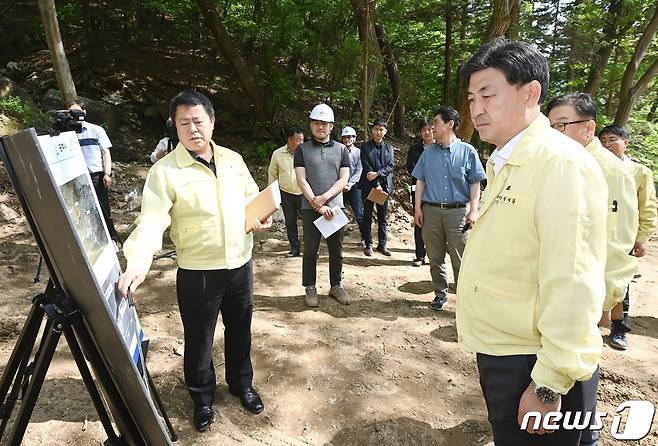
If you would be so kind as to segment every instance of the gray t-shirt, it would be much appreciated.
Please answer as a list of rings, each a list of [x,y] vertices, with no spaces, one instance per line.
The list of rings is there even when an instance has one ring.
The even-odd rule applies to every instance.
[[[330,189],[338,180],[340,176],[340,168],[350,168],[349,151],[344,144],[331,140],[326,143],[321,143],[312,138],[300,145],[295,152],[294,159],[294,167],[304,167],[306,171],[306,179],[312,190],[315,195],[321,195]],[[336,196],[326,202],[325,205],[331,207],[339,206],[344,209],[342,192],[339,192]],[[313,209],[305,196],[302,203],[302,209]]]

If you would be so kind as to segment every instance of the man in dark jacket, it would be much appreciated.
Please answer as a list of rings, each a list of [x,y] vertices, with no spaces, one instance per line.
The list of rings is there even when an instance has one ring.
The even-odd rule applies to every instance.
[[[383,118],[377,118],[371,127],[372,139],[365,143],[361,151],[361,158],[363,169],[360,183],[364,199],[364,216],[363,223],[365,247],[364,252],[365,256],[372,256],[372,234],[371,230],[373,207],[377,206],[378,244],[376,250],[386,256],[391,256],[391,252],[386,248],[387,234],[387,199],[382,205],[376,204],[367,198],[373,188],[379,189],[391,195],[393,191],[394,150],[391,145],[383,141],[387,131],[387,123]]]

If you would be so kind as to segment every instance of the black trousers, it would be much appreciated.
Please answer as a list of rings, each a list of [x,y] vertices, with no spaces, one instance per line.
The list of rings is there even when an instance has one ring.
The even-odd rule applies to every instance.
[[[103,182],[104,172],[95,172],[90,174],[93,186],[97,196],[102,212],[105,221],[108,228],[109,233],[112,240],[118,241],[118,236],[111,216],[109,196],[108,191]]]
[[[313,222],[321,215],[310,208],[302,210],[303,233],[304,247],[302,270],[302,286],[316,285],[316,270],[320,244],[322,235]],[[329,255],[329,264],[330,286],[340,285],[342,278],[342,265],[343,261],[342,246],[344,231],[344,226],[326,239]]]
[[[218,316],[220,310],[225,329],[224,336],[225,378],[230,390],[238,391],[243,388],[252,385],[253,371],[250,357],[251,341],[251,326],[253,303],[253,264],[251,260],[237,269],[205,270],[190,270],[179,268],[177,272],[177,291],[178,303],[184,330],[185,347],[184,356],[184,372],[186,385],[194,403],[198,405],[209,405],[213,403],[216,384],[213,360],[213,339]]]
[[[300,252],[300,242],[298,232],[297,219],[301,217],[302,195],[294,195],[281,190],[281,206],[284,214],[287,236],[292,252]]]
[[[363,220],[363,204],[362,191],[355,185],[347,192],[343,192],[343,198],[351,207],[358,226],[360,232],[360,236],[362,240],[364,239]]]
[[[596,413],[597,401],[597,396],[599,381],[599,367],[589,381],[582,382],[584,399],[584,403],[587,410],[594,414]],[[593,431],[589,429],[586,429],[582,431],[580,443],[588,445],[598,441],[599,436],[597,431]]]
[[[630,303],[630,283],[626,289],[625,297],[623,301],[623,317],[622,324],[625,330],[629,332],[631,331],[629,315]]]
[[[378,246],[385,249],[387,241],[387,210],[388,200],[385,201],[383,205],[376,204],[373,202],[367,199],[368,193],[363,192],[364,211],[363,222],[363,235],[366,247],[371,247],[373,242],[372,237],[372,219],[374,207],[376,206],[378,231]]]
[[[477,353],[477,363],[480,376],[480,383],[487,407],[489,421],[492,427],[494,435],[494,442],[496,446],[578,446],[581,438],[581,431],[560,429],[551,434],[538,435],[528,434],[525,430],[521,430],[518,421],[518,408],[521,397],[531,381],[531,372],[537,359],[534,355],[493,356]],[[587,411],[592,409],[588,405],[587,389],[582,382],[576,382],[573,387],[567,394],[562,396],[562,403],[561,412],[572,411]],[[595,374],[598,383],[598,367]]]
[[[423,260],[426,255],[426,250],[424,242],[422,236],[422,227],[414,224],[414,231],[415,253],[415,260]],[[412,192],[411,196],[412,206],[415,213],[415,192]]]

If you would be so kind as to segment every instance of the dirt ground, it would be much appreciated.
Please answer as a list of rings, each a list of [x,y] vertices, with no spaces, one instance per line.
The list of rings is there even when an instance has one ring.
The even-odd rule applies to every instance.
[[[182,329],[175,296],[175,262],[168,258],[157,260],[136,298],[144,330],[151,340],[148,365],[183,445],[436,445],[457,446],[486,445],[492,441],[473,355],[460,350],[456,343],[455,296],[451,294],[445,311],[435,312],[427,307],[433,295],[428,266],[412,268],[413,246],[410,218],[398,213],[391,226],[390,259],[376,253],[372,258],[363,257],[355,224],[350,226],[344,244],[344,285],[354,302],[345,307],[328,297],[328,269],[326,248],[322,248],[318,271],[320,307],[315,311],[304,307],[301,280],[301,258],[284,259],[288,248],[282,224],[278,223],[272,232],[258,235],[254,251],[256,277],[252,348],[256,387],[260,392],[267,408],[258,417],[245,412],[223,383],[223,337],[220,322],[216,333],[215,362],[219,379],[215,404],[216,420],[209,432],[198,434],[191,424],[192,405],[182,380]],[[624,400],[647,400],[658,404],[658,328],[656,290],[658,283],[658,243],[653,241],[632,286],[633,331],[629,335],[630,349],[623,353],[604,346],[598,409],[611,412]],[[106,437],[66,345],[61,342],[41,393],[25,437],[25,445],[100,445]],[[0,368],[4,369],[33,296],[44,289],[46,278],[33,285],[38,256],[32,237],[5,192],[0,197]],[[136,200],[126,187],[113,193],[114,216],[120,233],[127,234],[137,212]],[[601,445],[629,444],[658,445],[658,421],[645,440],[621,443],[610,438],[611,414],[605,421]],[[139,168],[131,180],[136,189],[147,168]]]

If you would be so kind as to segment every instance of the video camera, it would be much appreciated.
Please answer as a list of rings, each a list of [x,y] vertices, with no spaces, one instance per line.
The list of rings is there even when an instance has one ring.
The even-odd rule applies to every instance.
[[[54,133],[58,133],[72,130],[79,134],[82,130],[82,123],[85,119],[86,113],[82,110],[76,109],[66,110],[52,110],[48,112],[53,117],[52,130]]]

